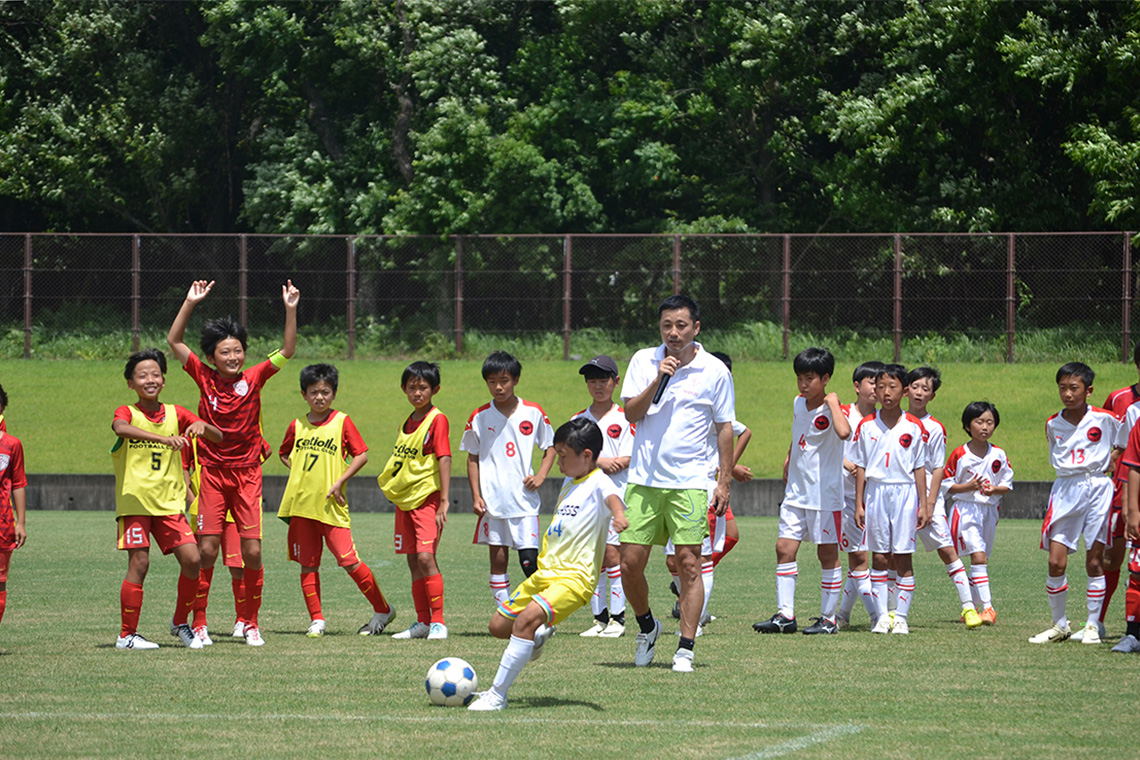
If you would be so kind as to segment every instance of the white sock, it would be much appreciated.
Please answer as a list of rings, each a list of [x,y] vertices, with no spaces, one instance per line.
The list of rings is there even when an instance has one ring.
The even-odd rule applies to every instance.
[[[500,664],[493,683],[493,689],[499,696],[506,698],[508,690],[523,668],[529,661],[534,648],[534,641],[525,639],[512,635],[506,648],[501,658]]]
[[[851,572],[848,572],[839,604],[837,610],[837,616],[850,621],[851,614],[858,591],[855,581]]]
[[[620,564],[606,569],[609,583],[609,607],[611,616],[625,613],[626,603],[626,597],[624,591]]]
[[[887,570],[888,596],[887,608],[889,612],[897,609],[898,599],[897,576],[897,571],[893,570]]]
[[[888,573],[885,571],[880,571],[870,570],[870,580],[875,606],[874,620],[876,621],[888,612],[888,600],[889,588]]]
[[[704,595],[703,600],[703,604],[699,620],[703,620],[707,612],[708,605],[714,584],[714,566],[712,560],[703,563],[701,568],[703,589]]]
[[[964,564],[960,558],[954,562],[945,566],[947,573],[954,584],[959,597],[960,604],[965,608],[976,609],[971,594],[966,570]]]
[[[877,622],[878,612],[876,608],[876,599],[873,591],[870,571],[865,570],[854,573],[852,577],[856,585],[857,591],[862,600],[864,606],[872,623]]]
[[[599,617],[602,612],[606,607],[607,596],[606,595],[606,576],[604,572],[599,576],[594,593],[591,599],[590,604],[591,613],[595,618]],[[608,568],[603,569],[608,571]]]
[[[983,564],[981,565],[972,565],[969,572],[971,588],[972,593],[983,610],[992,607],[992,600],[988,575],[988,566]]]
[[[1046,584],[1046,589],[1049,595],[1049,602],[1054,623],[1062,628],[1068,625],[1068,620],[1066,614],[1066,606],[1068,586],[1066,575],[1056,577],[1048,576]]]
[[[896,609],[896,616],[906,620],[913,600],[915,587],[915,579],[913,575],[905,577],[899,577],[896,582],[898,601],[898,605]]]
[[[509,573],[501,574],[497,574],[491,573],[489,583],[494,597],[497,603],[502,603],[508,600],[510,588]]]
[[[843,587],[843,576],[842,567],[822,570],[821,591],[821,615],[824,619],[834,622],[841,592]]]
[[[1087,583],[1087,606],[1088,614],[1087,623],[1098,624],[1106,593],[1106,583],[1105,576],[1089,577]]]
[[[798,575],[798,566],[797,562],[778,564],[776,568],[777,598],[778,612],[788,619],[794,619],[794,601],[796,580]]]

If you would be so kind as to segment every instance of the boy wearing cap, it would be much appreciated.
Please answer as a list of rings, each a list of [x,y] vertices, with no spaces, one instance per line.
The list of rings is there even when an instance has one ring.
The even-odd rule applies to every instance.
[[[615,360],[605,355],[597,355],[581,367],[578,373],[584,376],[592,402],[589,407],[573,415],[572,419],[585,418],[595,423],[602,432],[603,444],[597,465],[623,493],[626,485],[635,429],[635,425],[626,420],[624,409],[612,399],[620,379]],[[622,586],[618,535],[611,525],[608,532],[603,565],[591,603],[594,625],[579,635],[586,637],[619,637],[624,634],[626,598]],[[608,579],[609,593],[605,593]]]

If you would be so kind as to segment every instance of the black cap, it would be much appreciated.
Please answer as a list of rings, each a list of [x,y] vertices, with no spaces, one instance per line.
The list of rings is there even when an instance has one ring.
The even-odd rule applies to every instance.
[[[597,355],[580,368],[579,373],[585,375],[590,368],[595,368],[616,378],[620,375],[615,360],[606,355]]]

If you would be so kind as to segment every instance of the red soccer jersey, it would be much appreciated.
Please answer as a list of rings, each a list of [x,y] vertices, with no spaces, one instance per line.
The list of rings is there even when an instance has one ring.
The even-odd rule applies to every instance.
[[[12,551],[15,547],[14,520],[14,512],[12,507],[11,494],[14,489],[26,488],[27,482],[24,467],[24,458],[21,441],[6,432],[0,440],[0,551]]]
[[[440,412],[434,419],[425,437],[423,448],[423,454],[431,453],[438,459],[445,456],[451,456],[449,437],[449,423],[445,415]],[[415,431],[423,423],[423,419],[414,422],[409,415],[403,426],[403,432],[409,434]]]
[[[208,466],[227,468],[244,468],[258,465],[263,459],[263,448],[268,448],[261,429],[261,390],[267,380],[279,370],[268,360],[246,369],[233,378],[225,379],[214,369],[205,364],[192,352],[183,368],[194,379],[200,390],[199,417],[221,430],[224,440],[219,444],[204,439],[200,442],[199,457],[201,463]]]
[[[344,414],[344,426],[342,436],[342,446],[345,453],[355,458],[369,449],[351,419]],[[289,423],[279,451],[279,455],[283,457],[288,458],[294,447],[295,435],[295,423]],[[326,419],[320,423],[318,427],[327,424],[334,419],[335,410],[330,409]]]

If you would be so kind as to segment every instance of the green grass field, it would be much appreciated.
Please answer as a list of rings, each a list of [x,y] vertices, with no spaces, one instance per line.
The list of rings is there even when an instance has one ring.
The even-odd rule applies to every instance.
[[[5,415],[11,431],[23,440],[30,474],[110,472],[111,420],[115,407],[137,400],[122,378],[122,361],[6,361],[0,379],[11,400]],[[1003,419],[993,441],[1008,451],[1018,480],[1052,480],[1043,431],[1044,419],[1060,409],[1054,378],[1057,366],[1041,364],[942,364],[943,386],[929,408],[947,428],[948,450],[966,441],[960,422],[962,408],[971,400],[988,399],[997,405]],[[797,391],[790,362],[740,362],[736,364],[737,415],[755,434],[743,460],[757,478],[779,478],[790,432],[792,400]],[[351,415],[372,450],[372,458],[360,476],[376,476],[385,463],[396,428],[411,410],[398,385],[405,362],[340,361],[341,381],[336,406]],[[555,427],[590,402],[576,362],[524,360],[519,396],[542,404]],[[457,452],[463,426],[472,410],[490,400],[480,374],[481,361],[442,361],[443,385],[436,404],[450,417],[452,448]],[[308,361],[302,354],[266,386],[263,396],[263,418],[266,437],[276,449],[290,420],[308,410],[299,393],[298,372]],[[1136,369],[1129,365],[1101,364],[1091,401],[1099,405],[1110,391],[1137,381]],[[163,400],[196,409],[199,393],[175,361],[168,374]],[[830,387],[845,402],[853,400],[850,379],[853,365],[839,365]],[[264,466],[267,474],[287,473],[275,456]],[[463,474],[463,458],[458,456],[453,473]]]
[[[491,610],[486,553],[468,543],[474,523],[468,514],[451,520],[440,551],[451,639],[443,643],[354,636],[371,611],[350,580],[326,561],[322,590],[330,634],[310,641],[296,566],[284,560],[285,526],[272,518],[266,522],[266,578],[262,622],[267,644],[257,651],[225,635],[233,621],[230,589],[220,573],[210,608],[216,645],[199,652],[186,651],[167,633],[177,569],[173,559],[153,555],[139,632],[164,645],[156,652],[114,650],[125,556],[115,550],[112,513],[32,512],[29,544],[13,554],[7,613],[0,627],[0,755],[6,758],[207,756],[212,757],[635,757],[772,758],[811,752],[849,758],[1133,756],[1135,738],[1125,729],[1120,690],[1135,678],[1137,659],[1107,651],[1122,631],[1122,589],[1111,607],[1108,644],[1032,646],[1025,639],[1048,625],[1044,553],[1036,549],[1038,524],[1030,521],[1003,521],[991,566],[998,625],[967,632],[957,618],[956,596],[935,554],[921,554],[916,561],[917,589],[910,636],[872,636],[858,604],[853,628],[834,637],[759,636],[749,624],[774,612],[774,518],[740,518],[741,545],[718,567],[711,611],[719,617],[696,644],[696,672],[685,676],[669,671],[675,630],[663,564],[655,557],[650,569],[651,599],[666,628],[653,667],[632,668],[633,632],[618,640],[582,639],[575,634],[591,624],[588,609],[569,618],[538,661],[522,671],[504,713],[480,714],[428,705],[422,683],[429,664],[446,655],[468,659],[486,686],[493,677],[504,644],[484,633]],[[412,618],[408,571],[391,550],[392,514],[366,514],[353,519],[356,543],[400,613],[392,629],[402,630]],[[800,558],[799,617],[805,621],[819,606],[819,570],[809,546]],[[1084,619],[1083,562],[1070,566],[1069,615]],[[522,576],[512,562],[513,582]]]

